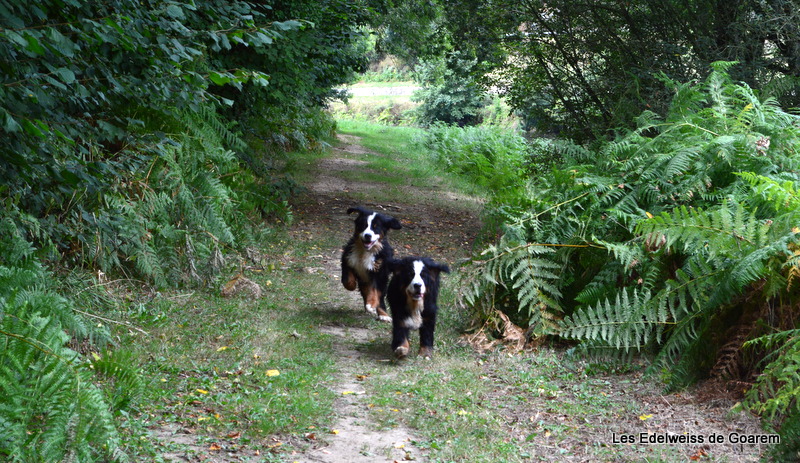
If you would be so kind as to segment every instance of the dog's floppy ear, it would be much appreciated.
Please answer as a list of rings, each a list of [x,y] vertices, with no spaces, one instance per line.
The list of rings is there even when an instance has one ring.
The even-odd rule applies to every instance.
[[[391,258],[387,262],[389,271],[394,275],[398,275],[402,270],[404,266],[402,259]]]
[[[352,207],[348,208],[347,213],[348,215],[354,213],[352,212],[357,212],[360,214],[366,214],[370,211],[368,211],[364,208],[360,206],[356,206],[358,207]]]
[[[388,222],[386,223],[389,228],[398,230],[402,228],[402,226],[399,220],[393,217],[390,217]]]
[[[438,275],[439,272],[449,273],[450,271],[449,267],[447,264],[439,263],[435,262],[431,260],[431,261],[425,263],[425,264],[429,269],[433,271]]]

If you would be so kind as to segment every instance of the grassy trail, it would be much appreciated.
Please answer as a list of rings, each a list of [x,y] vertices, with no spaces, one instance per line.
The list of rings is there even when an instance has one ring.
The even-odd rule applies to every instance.
[[[465,255],[479,228],[476,214],[480,205],[474,199],[445,190],[442,180],[430,181],[429,164],[423,159],[404,161],[409,153],[371,151],[362,144],[360,136],[340,133],[338,146],[326,157],[317,161],[305,177],[308,193],[295,202],[296,236],[314,240],[323,237],[336,237],[331,244],[320,245],[319,273],[327,280],[327,292],[319,309],[329,319],[318,326],[319,332],[332,338],[330,352],[335,358],[337,374],[329,386],[337,395],[333,405],[336,417],[329,425],[329,433],[291,461],[306,462],[352,462],[399,461],[422,458],[425,444],[402,422],[400,405],[383,401],[399,394],[391,386],[395,381],[404,382],[400,377],[404,368],[425,368],[427,362],[415,359],[399,363],[393,361],[389,347],[390,325],[373,320],[361,309],[362,303],[357,292],[347,292],[339,282],[339,260],[342,246],[352,233],[352,218],[345,213],[349,206],[362,205],[398,218],[404,229],[390,233],[389,238],[399,255],[428,255],[443,261],[452,262]],[[451,352],[455,340],[449,335],[439,341],[439,350]],[[409,141],[406,133],[397,141],[400,148]],[[377,427],[376,421],[390,421]]]
[[[353,228],[345,209],[358,203],[400,218],[404,228],[388,235],[399,256],[425,254],[457,268],[458,260],[473,251],[481,205],[469,187],[439,171],[413,144],[414,130],[342,122],[338,143],[324,155],[297,156],[288,167],[307,190],[292,200],[294,218],[291,226],[265,232],[263,245],[241,264],[242,274],[264,289],[259,298],[242,294],[226,298],[191,293],[156,300],[158,319],[142,309],[148,335],[129,333],[136,340],[140,361],[154,380],[145,397],[150,404],[141,416],[130,418],[129,427],[149,444],[136,443],[142,461],[371,462],[687,461],[691,457],[730,462],[756,461],[764,446],[614,443],[621,434],[698,435],[759,432],[756,420],[727,412],[732,404],[706,403],[694,393],[662,395],[637,366],[618,366],[566,358],[562,351],[542,348],[534,352],[513,353],[501,349],[480,353],[459,338],[469,318],[454,307],[453,277],[444,277],[434,360],[427,361],[413,357],[399,363],[391,359],[389,326],[364,314],[358,294],[347,292],[339,282],[339,256]]]

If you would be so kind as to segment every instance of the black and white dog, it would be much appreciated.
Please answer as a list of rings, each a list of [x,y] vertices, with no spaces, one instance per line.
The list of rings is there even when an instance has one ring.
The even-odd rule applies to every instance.
[[[428,358],[432,357],[435,325],[438,308],[437,302],[440,278],[440,272],[450,272],[447,265],[435,262],[431,259],[426,257],[408,257],[398,260],[393,259],[389,263],[389,267],[392,274],[388,289],[388,301],[392,316],[393,336],[391,347],[396,358],[405,358],[410,352],[409,335],[411,329],[419,329],[420,337],[420,346],[419,355]]]
[[[341,280],[344,287],[348,290],[353,291],[358,287],[363,298],[365,310],[380,320],[389,322],[391,318],[386,311],[385,294],[389,278],[389,272],[388,261],[393,258],[393,250],[389,244],[387,237],[388,229],[402,229],[401,223],[395,218],[360,207],[352,207],[347,210],[348,215],[358,211],[355,221],[355,230],[353,236],[344,247],[341,262],[342,271]]]

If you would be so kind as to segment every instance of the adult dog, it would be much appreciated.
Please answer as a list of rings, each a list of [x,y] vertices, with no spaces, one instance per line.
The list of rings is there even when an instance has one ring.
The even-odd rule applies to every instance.
[[[352,291],[358,288],[363,298],[365,310],[381,321],[391,321],[391,317],[386,313],[385,294],[389,278],[389,270],[387,262],[393,258],[393,250],[388,242],[387,235],[389,229],[402,229],[400,222],[395,218],[360,207],[352,207],[347,210],[348,215],[357,212],[354,234],[343,249],[341,264],[342,271],[341,280],[344,287],[348,290]]]
[[[441,272],[449,272],[448,266],[434,261],[426,257],[407,257],[402,259],[389,261],[389,268],[392,274],[387,295],[392,318],[393,331],[391,348],[398,359],[406,357],[410,352],[409,334],[412,329],[418,329],[420,334],[420,346],[419,355],[429,359],[433,353],[434,333],[438,307],[437,302]]]

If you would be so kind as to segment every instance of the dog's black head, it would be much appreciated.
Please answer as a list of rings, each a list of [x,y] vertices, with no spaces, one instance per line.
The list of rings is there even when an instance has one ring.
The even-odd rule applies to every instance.
[[[366,209],[362,207],[352,207],[347,210],[348,214],[358,211],[358,215],[355,220],[355,233],[359,238],[368,251],[383,238],[385,237],[389,229],[401,229],[402,227],[399,221],[395,218]]]
[[[406,257],[402,259],[396,259],[389,262],[389,268],[393,275],[393,285],[399,285],[406,293],[408,297],[414,300],[422,300],[427,296],[437,298],[440,275],[441,272],[449,273],[449,267],[445,264],[438,263],[427,257]]]

